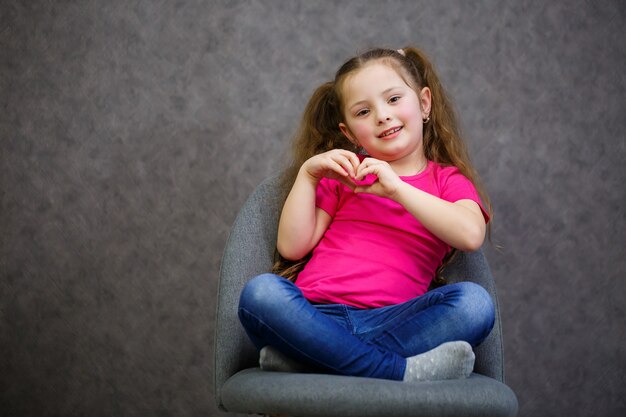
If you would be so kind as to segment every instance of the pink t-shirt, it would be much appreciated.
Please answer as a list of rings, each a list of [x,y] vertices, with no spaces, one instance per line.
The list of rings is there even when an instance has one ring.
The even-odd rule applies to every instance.
[[[362,308],[373,308],[402,303],[421,295],[427,291],[437,269],[450,247],[430,232],[399,204],[389,199],[367,194],[356,194],[337,181],[323,178],[317,188],[316,204],[333,218],[331,223],[313,252],[310,260],[298,276],[296,283],[308,300],[315,303],[332,304],[344,304]],[[474,200],[483,208],[474,185],[454,167],[444,167],[429,160],[426,170],[414,176],[400,177],[408,184],[450,202],[466,199]],[[376,176],[368,176],[363,182],[373,182]],[[487,213],[483,210],[484,220],[489,221]]]

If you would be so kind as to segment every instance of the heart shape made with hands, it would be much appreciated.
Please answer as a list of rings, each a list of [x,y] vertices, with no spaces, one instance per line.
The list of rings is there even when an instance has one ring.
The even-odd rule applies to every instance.
[[[351,191],[354,191],[356,187],[365,187],[373,185],[378,179],[377,175],[373,174],[367,174],[363,179],[359,180],[354,179],[349,177],[341,178],[341,177],[336,179]]]
[[[357,186],[368,186],[374,184],[378,179],[377,175],[373,174],[368,174],[361,180],[352,180],[353,183]]]
[[[378,179],[377,175],[373,174],[367,174],[363,179],[359,180],[353,179],[349,179],[349,181],[353,183],[357,186],[368,186],[374,184]],[[357,154],[357,156],[361,164],[368,156],[369,155],[362,154]]]

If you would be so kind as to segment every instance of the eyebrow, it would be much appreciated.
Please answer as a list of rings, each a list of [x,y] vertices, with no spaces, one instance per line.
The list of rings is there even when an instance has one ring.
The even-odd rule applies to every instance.
[[[400,89],[403,87],[399,86],[394,86],[384,90],[381,94],[381,95],[385,95],[391,91],[395,89]],[[351,109],[358,105],[362,104],[367,102],[367,100],[362,100],[357,102],[356,102],[349,106],[348,108]]]

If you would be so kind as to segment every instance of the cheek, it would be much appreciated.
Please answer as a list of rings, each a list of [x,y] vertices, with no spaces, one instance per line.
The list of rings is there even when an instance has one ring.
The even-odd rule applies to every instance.
[[[421,110],[418,103],[412,103],[411,105],[403,106],[399,108],[396,114],[400,117],[405,120],[417,120],[421,119]]]
[[[368,125],[364,123],[355,123],[351,126],[351,130],[357,139],[361,138],[365,138],[371,135],[371,127]]]

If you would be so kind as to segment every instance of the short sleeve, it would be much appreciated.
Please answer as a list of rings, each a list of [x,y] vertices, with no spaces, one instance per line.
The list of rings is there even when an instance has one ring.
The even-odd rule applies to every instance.
[[[475,187],[471,181],[466,177],[455,167],[451,167],[444,169],[444,174],[440,177],[441,193],[441,198],[450,202],[455,202],[460,200],[467,199],[474,201],[479,205],[483,214],[486,223],[488,223],[490,219],[489,215],[485,209],[483,204]]]
[[[338,206],[340,194],[340,182],[326,178],[322,178],[318,184],[316,191],[316,206],[322,209],[332,217],[334,217]]]

